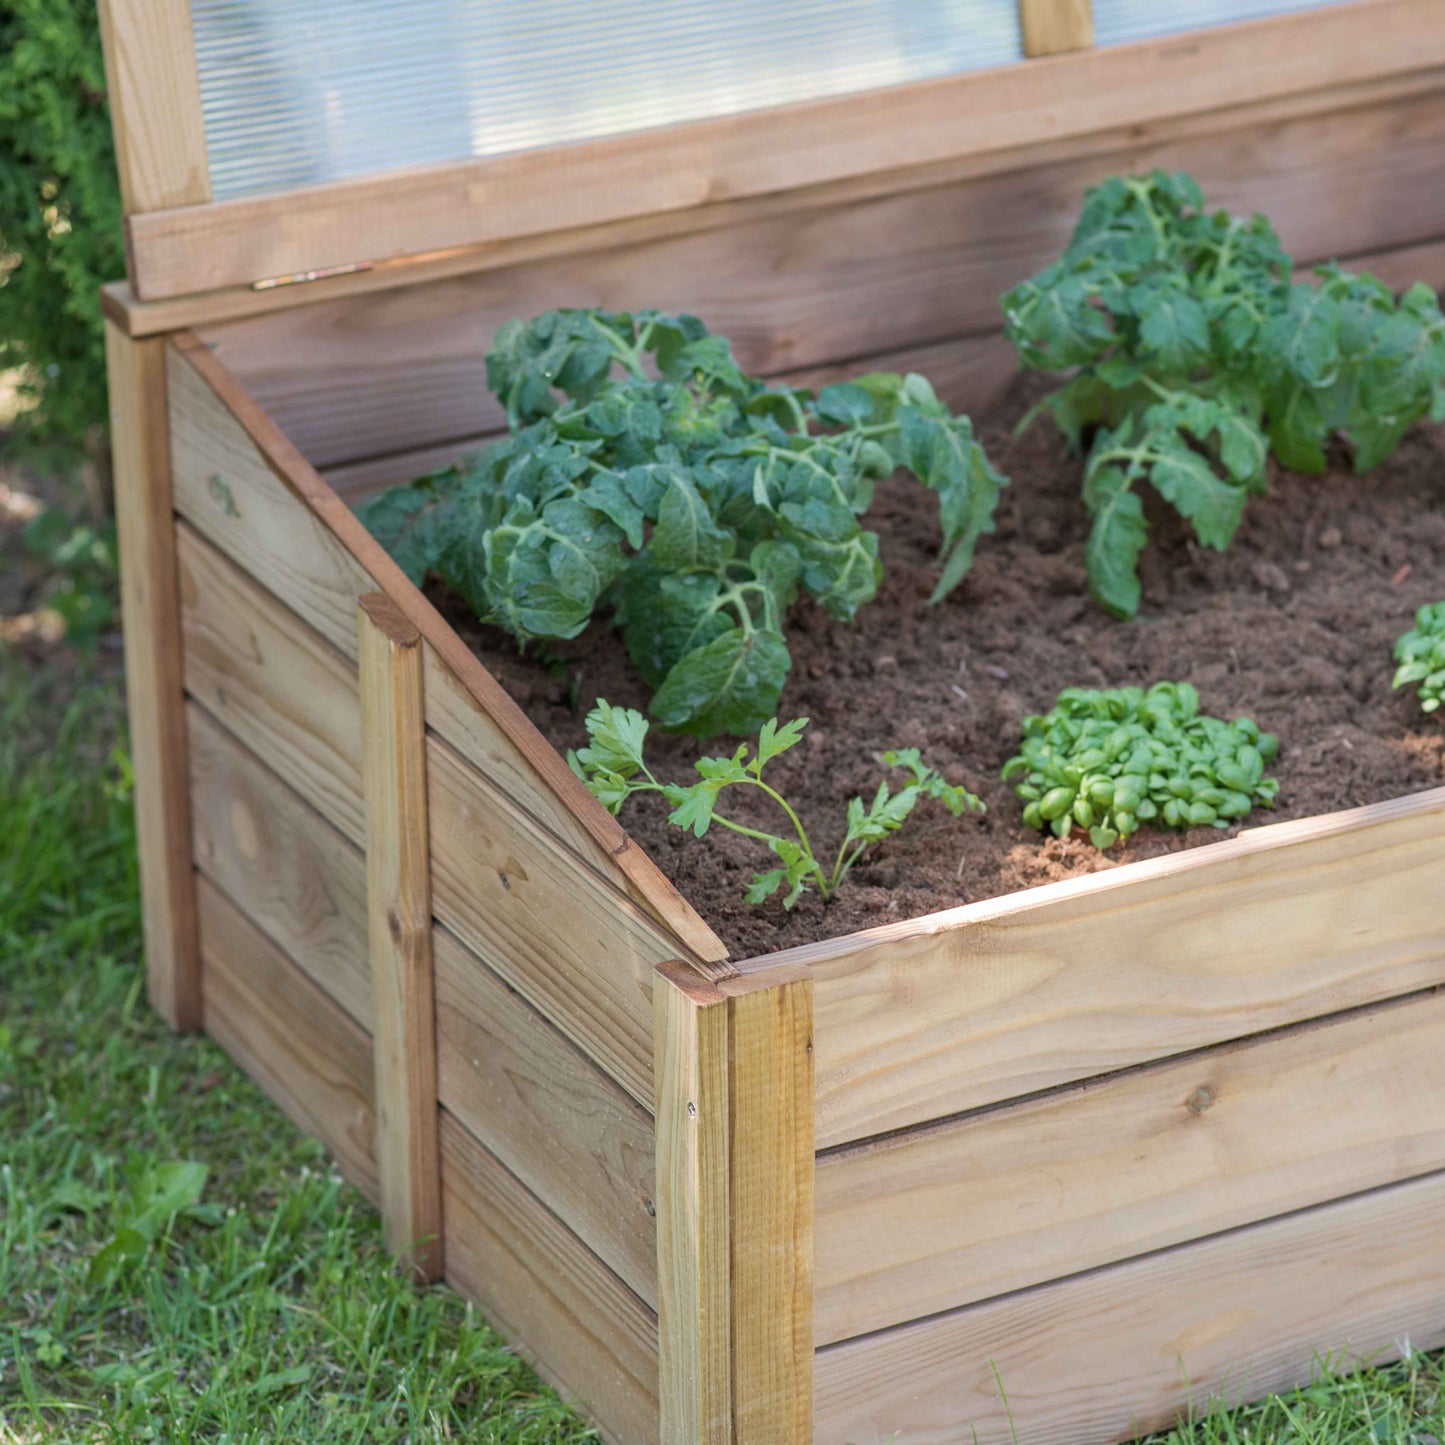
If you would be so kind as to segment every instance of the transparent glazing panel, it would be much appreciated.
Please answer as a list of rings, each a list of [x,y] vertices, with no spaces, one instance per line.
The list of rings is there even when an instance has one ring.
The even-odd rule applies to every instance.
[[[269,192],[418,164],[490,155],[877,88],[1015,61],[1023,54],[1014,0],[529,0],[191,0],[213,189],[217,199]]]
[[[1105,46],[1287,13],[1321,8],[1342,2],[1338,0],[1177,0],[1163,4],[1160,0],[1093,0],[1096,45]]]

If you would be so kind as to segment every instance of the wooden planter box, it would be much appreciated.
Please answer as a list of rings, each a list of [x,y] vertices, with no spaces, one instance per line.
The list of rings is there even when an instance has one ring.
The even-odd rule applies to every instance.
[[[1316,1356],[1379,1357],[1445,1340],[1445,791],[1267,828],[1210,846],[762,958],[736,961],[350,514],[347,499],[446,459],[500,423],[484,406],[480,359],[498,322],[554,304],[654,305],[698,311],[762,370],[806,378],[878,364],[929,370],[955,404],[984,405],[1009,379],[995,296],[1058,249],[1084,184],[1122,168],[1189,167],[1221,203],[1269,207],[1296,254],[1357,256],[1391,279],[1445,280],[1445,27],[1438,6],[1389,0],[1049,61],[816,107],[597,143],[612,164],[657,176],[637,215],[611,216],[600,193],[550,203],[594,208],[500,240],[491,205],[447,191],[466,167],[390,178],[416,210],[365,219],[356,182],[307,197],[209,204],[163,143],[137,135],[145,96],[186,94],[185,65],[129,76],[117,57],[118,0],[107,22],[131,213],[132,283],[107,294],[128,663],[152,1001],[177,1027],[206,1027],[381,1207],[395,1248],[466,1295],[620,1444],[1108,1442],[1160,1424],[1213,1393],[1249,1398],[1309,1377]],[[862,110],[901,147],[949,131],[899,170],[876,145],[857,177],[834,171],[822,134]],[[292,287],[243,283],[348,260],[337,239],[355,224],[376,257],[443,239],[458,249]],[[596,161],[470,162],[504,210]],[[796,139],[789,182],[730,189],[762,135]],[[991,137],[949,132],[970,100],[996,107]]]

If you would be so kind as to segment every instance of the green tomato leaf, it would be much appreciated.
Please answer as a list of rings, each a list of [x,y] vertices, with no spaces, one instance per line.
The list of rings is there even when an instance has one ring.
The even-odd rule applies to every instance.
[[[750,733],[775,712],[790,663],[786,644],[778,633],[734,628],[677,661],[651,700],[650,711],[664,727],[703,736]]]

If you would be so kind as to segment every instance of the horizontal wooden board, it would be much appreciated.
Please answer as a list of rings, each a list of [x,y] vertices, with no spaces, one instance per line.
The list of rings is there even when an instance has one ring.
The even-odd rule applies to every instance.
[[[499,324],[561,304],[690,311],[733,340],[744,363],[759,374],[787,373],[998,330],[1000,294],[1055,257],[1072,229],[1085,187],[1112,173],[1160,167],[1192,170],[1213,202],[1241,212],[1268,210],[1286,244],[1301,261],[1400,247],[1445,235],[1445,191],[1434,184],[1445,133],[1445,74],[1431,72],[1317,100],[1314,114],[1242,115],[1213,112],[1188,132],[1121,136],[1115,148],[938,185],[847,201],[795,214],[765,215],[717,228],[334,301],[207,329],[217,352],[315,465],[328,466],[384,453],[448,443],[500,428],[504,417],[485,385],[484,354]]]
[[[777,192],[1171,117],[1216,110],[1445,63],[1445,30],[1430,0],[1376,0],[1183,34],[770,109],[495,157],[333,182],[324,186],[133,216],[128,220],[132,281],[141,298],[163,297],[533,235]]]
[[[1403,1341],[1424,1351],[1445,1343],[1445,1176],[1437,1174],[822,1350],[817,1357],[816,1445],[1080,1445],[1132,1439],[1217,1396],[1232,1404],[1310,1381],[1322,1357],[1343,1369],[1364,1359],[1382,1362],[1399,1355]]]
[[[656,1309],[657,1253],[654,1208],[654,1138],[651,1118],[576,1047],[446,929],[434,929],[438,1086],[440,1102],[649,1306]]]
[[[817,1165],[816,1341],[823,1345],[1357,1192],[1445,1168],[1445,1047],[1445,994],[1432,994],[1159,1065],[823,1157]]]
[[[371,1028],[372,1000],[368,945],[365,862],[362,854],[194,702],[187,706],[196,866],[225,892],[242,913],[363,1028]]]
[[[204,1027],[301,1129],[319,1138],[335,1157],[343,1173],[374,1201],[378,1196],[371,1041],[368,1035],[242,914],[213,883],[203,875],[197,878],[203,972]]]
[[[439,739],[432,738],[428,750],[434,905],[437,917],[489,963],[650,1112],[652,1104],[651,981],[654,966],[676,955],[676,944],[632,902],[555,846],[554,838],[506,802],[488,781]]]
[[[359,702],[356,668],[343,655],[182,520],[177,525],[186,689],[208,712],[331,823],[359,845],[363,840]]]
[[[353,662],[356,656],[355,599],[380,586],[424,637],[428,654],[428,725],[455,738],[463,754],[482,753],[528,810],[590,840],[590,858],[676,936],[673,949],[720,961],[726,952],[719,940],[569,769],[567,765],[360,523],[202,343],[183,337],[168,351],[177,509],[192,526]]]
[[[1445,917],[1435,903],[1445,868],[1445,788],[1404,799],[1249,831],[1242,837],[773,955],[815,970],[818,1144],[828,1147],[1445,982]]]
[[[441,1114],[443,1204],[448,1282],[480,1309],[564,1395],[581,1405],[612,1445],[658,1445],[658,1345],[656,1316],[448,1112]]]

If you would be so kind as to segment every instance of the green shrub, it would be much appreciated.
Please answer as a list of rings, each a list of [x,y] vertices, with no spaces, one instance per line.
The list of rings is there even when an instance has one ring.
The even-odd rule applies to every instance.
[[[98,287],[124,274],[120,204],[106,100],[104,68],[94,0],[6,0],[0,7],[0,371],[23,367],[22,391],[31,404],[16,421],[18,443],[55,446],[74,457],[87,439],[95,443],[106,420],[105,374]]]

